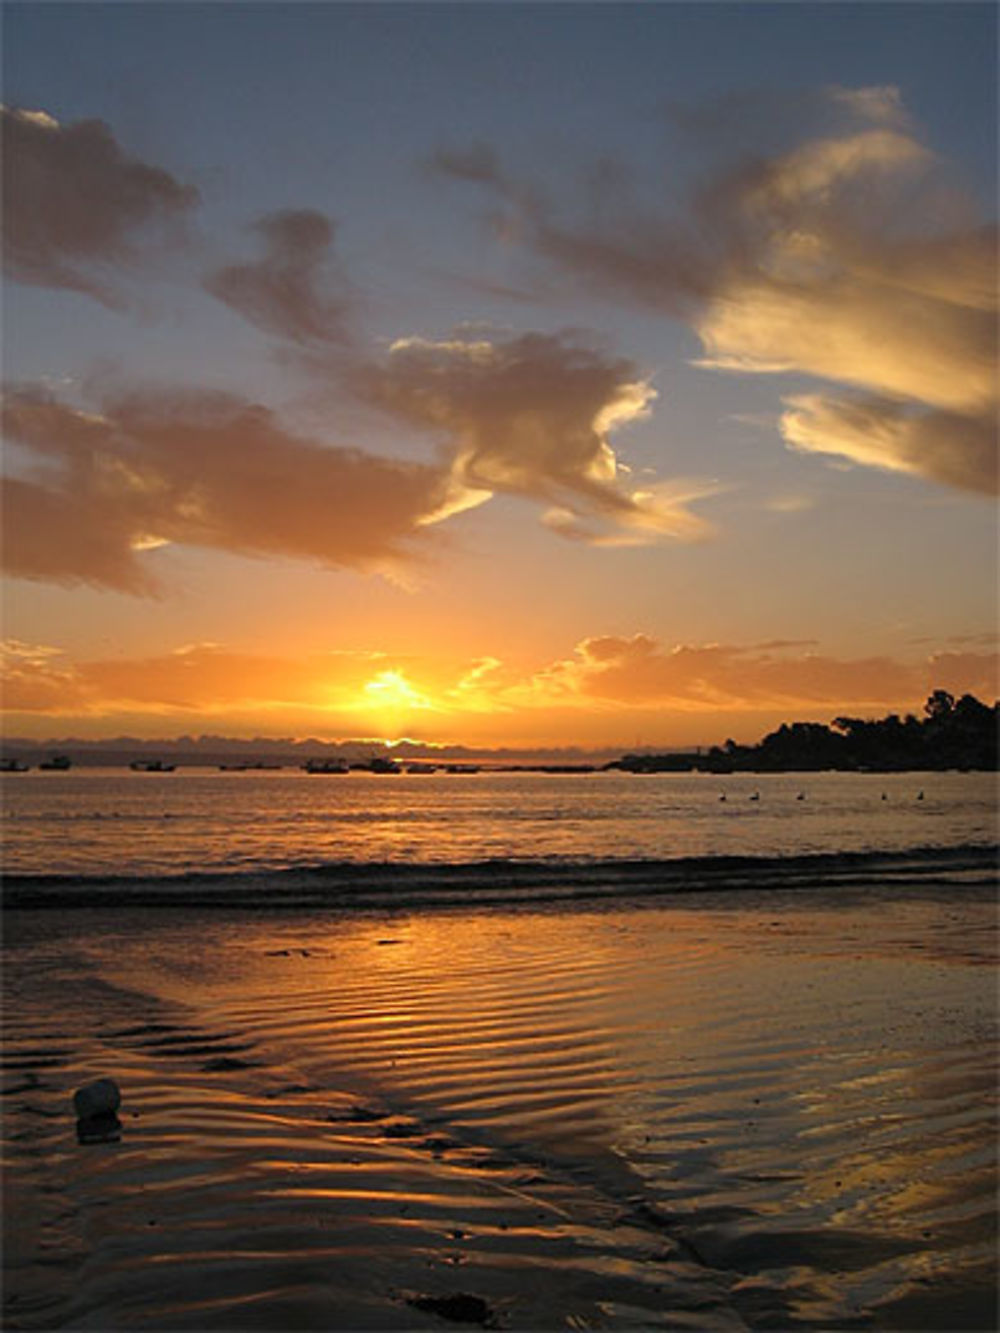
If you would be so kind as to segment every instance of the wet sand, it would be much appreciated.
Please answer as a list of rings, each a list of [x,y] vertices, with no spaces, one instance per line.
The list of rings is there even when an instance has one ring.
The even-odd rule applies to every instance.
[[[833,893],[759,891],[636,908],[446,911],[385,915],[114,909],[9,912],[4,923],[5,1328],[119,1329],[615,1328],[726,1329],[995,1329],[997,919],[992,889],[872,889]],[[123,1093],[121,1142],[79,1145],[70,1100],[75,1087],[102,1074],[117,1078]]]

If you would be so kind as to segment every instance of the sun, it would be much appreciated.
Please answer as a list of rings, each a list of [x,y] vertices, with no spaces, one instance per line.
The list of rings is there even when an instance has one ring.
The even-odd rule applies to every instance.
[[[395,715],[417,709],[428,709],[433,707],[431,701],[411,684],[400,671],[388,669],[380,672],[364,685],[363,692],[367,706],[382,715],[390,714]]]

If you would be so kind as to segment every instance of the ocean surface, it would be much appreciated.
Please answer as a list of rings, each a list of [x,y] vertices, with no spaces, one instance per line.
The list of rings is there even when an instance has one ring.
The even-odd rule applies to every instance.
[[[337,899],[341,907],[386,889],[385,871],[399,868],[392,885],[397,896],[453,889],[467,900],[479,893],[544,896],[569,891],[642,892],[652,884],[734,871],[734,857],[771,874],[809,866],[850,871],[874,856],[884,863],[960,867],[967,853],[977,865],[998,842],[996,775],[973,773],[892,774],[674,775],[496,773],[408,775],[310,775],[299,770],[224,772],[190,769],[164,774],[81,768],[68,773],[34,772],[3,776],[3,869],[14,892],[68,893],[73,883],[109,879],[149,894],[156,883],[182,901],[198,879],[201,896],[249,895],[263,874],[272,902],[286,893],[299,902]]]

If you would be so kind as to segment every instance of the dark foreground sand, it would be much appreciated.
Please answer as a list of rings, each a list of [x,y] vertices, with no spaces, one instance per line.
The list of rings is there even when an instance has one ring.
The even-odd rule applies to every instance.
[[[995,911],[992,891],[977,889],[738,895],[642,909],[423,913],[396,917],[97,910],[10,912],[5,923],[5,1328],[271,1329],[458,1328],[482,1323],[510,1329],[995,1329]],[[121,1142],[79,1145],[70,1100],[74,1087],[108,1073],[123,1089]]]

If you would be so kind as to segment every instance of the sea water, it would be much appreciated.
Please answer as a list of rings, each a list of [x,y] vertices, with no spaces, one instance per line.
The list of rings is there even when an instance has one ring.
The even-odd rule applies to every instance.
[[[8,875],[155,877],[285,871],[310,867],[389,863],[430,866],[517,862],[575,865],[608,860],[661,861],[721,857],[777,858],[995,845],[997,838],[997,783],[993,774],[955,772],[890,774],[830,773],[755,775],[491,772],[417,775],[311,775],[295,769],[227,773],[195,768],[162,774],[92,768],[61,773],[33,772],[3,776],[3,868]]]

